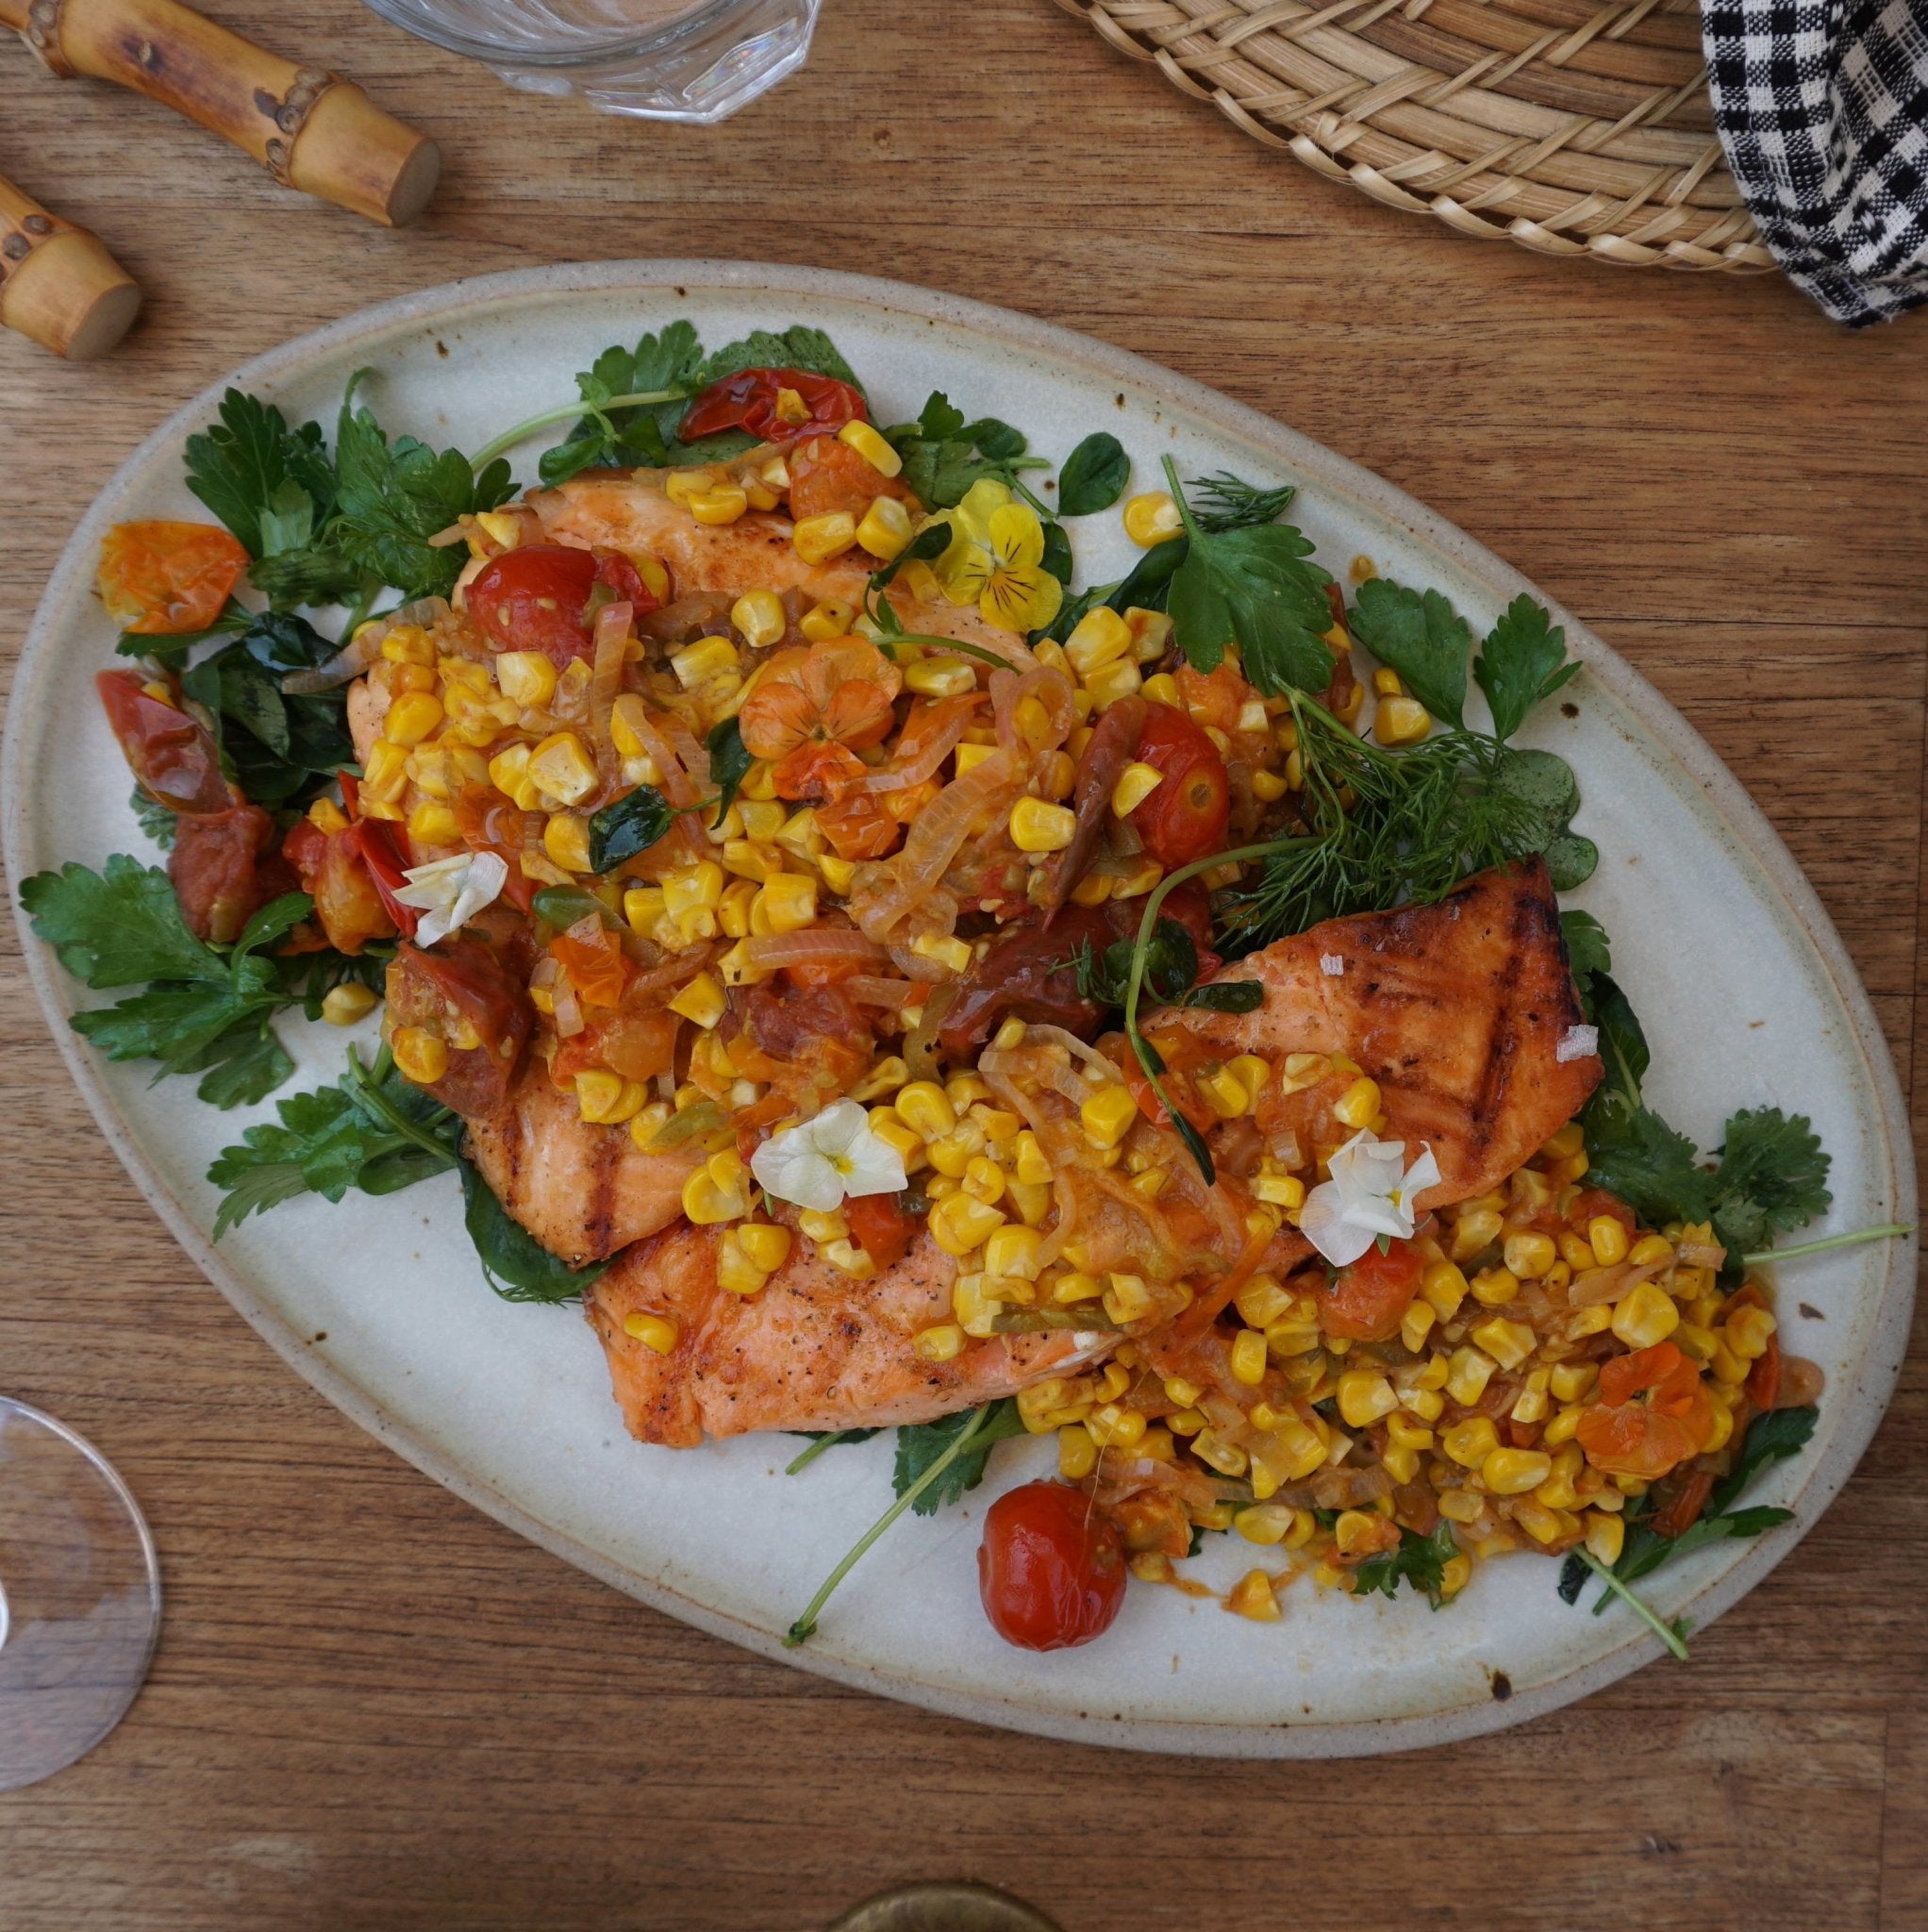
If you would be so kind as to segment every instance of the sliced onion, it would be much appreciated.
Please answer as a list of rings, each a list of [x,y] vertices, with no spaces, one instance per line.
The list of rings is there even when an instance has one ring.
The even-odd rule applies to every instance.
[[[976,708],[976,697],[942,700],[933,712],[936,721],[914,758],[903,763],[895,762],[869,774],[862,782],[864,789],[873,791],[888,791],[918,785],[932,776],[960,741]],[[941,709],[945,706],[955,708],[946,712]]]
[[[915,1002],[925,989],[907,979],[892,979],[858,974],[839,983],[841,990],[856,1003],[896,1009]]]
[[[585,1022],[573,989],[565,976],[557,979],[552,991],[554,1025],[559,1039],[574,1038],[585,1030]]]
[[[861,934],[849,928],[818,926],[789,934],[755,936],[744,941],[747,960],[756,968],[773,968],[847,964],[853,961],[868,963],[877,961],[880,950]]]
[[[725,629],[734,600],[727,592],[703,591],[685,595],[638,619],[638,633],[660,642],[674,642]]]
[[[939,887],[963,844],[992,824],[1024,780],[1011,753],[1002,748],[950,784],[912,821],[903,851],[878,868],[878,874],[860,891],[854,885],[851,910],[865,934],[881,941]]]
[[[1068,1030],[1051,1024],[1035,1023],[1026,1026],[1025,1044],[1036,1042],[1059,1045],[1109,1080],[1119,1082],[1124,1078],[1122,1071],[1112,1059]]]
[[[686,807],[698,803],[703,795],[686,771],[679,757],[660,727],[644,711],[632,721],[637,737],[657,767],[662,792],[673,806]]]
[[[904,1041],[902,1051],[913,1081],[938,1077],[939,1070],[938,1036],[941,1024],[956,997],[956,982],[951,982],[934,990],[925,1001],[921,1020]]]
[[[611,725],[614,703],[622,691],[623,676],[633,625],[634,606],[624,600],[604,606],[595,616],[593,669],[589,692],[590,724],[600,781],[596,804],[607,804],[622,785],[621,759],[613,741]]]

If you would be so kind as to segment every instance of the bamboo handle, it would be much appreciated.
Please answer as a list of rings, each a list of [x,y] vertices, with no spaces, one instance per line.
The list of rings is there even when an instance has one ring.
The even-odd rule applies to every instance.
[[[332,74],[294,65],[208,21],[176,0],[0,0],[0,23],[21,31],[54,74],[108,79],[157,99],[222,136],[263,164],[276,180],[391,226],[407,223],[422,211],[438,182],[441,158],[434,142],[375,107],[359,87]]]
[[[71,360],[87,360],[105,355],[120,341],[141,307],[141,291],[94,235],[52,213],[0,177],[0,322]]]

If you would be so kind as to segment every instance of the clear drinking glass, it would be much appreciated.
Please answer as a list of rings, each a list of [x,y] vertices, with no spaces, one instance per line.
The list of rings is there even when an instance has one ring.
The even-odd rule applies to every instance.
[[[0,1396],[0,1792],[34,1783],[65,1768],[99,1743],[123,1718],[146,1677],[161,1622],[158,1557],[146,1524],[125,1483],[91,1445],[65,1425],[25,1405]]]
[[[821,0],[365,0],[381,17],[444,48],[484,61],[515,88],[557,95],[576,92],[601,108],[626,115],[705,124],[723,119],[792,72],[806,58]]]

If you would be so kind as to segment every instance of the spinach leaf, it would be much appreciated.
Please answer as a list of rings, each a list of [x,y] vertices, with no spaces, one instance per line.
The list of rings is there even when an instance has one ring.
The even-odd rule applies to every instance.
[[[1583,1009],[1589,1024],[1595,1017],[1590,982],[1596,974],[1608,974],[1611,964],[1610,944],[1604,928],[1593,914],[1575,908],[1561,911],[1560,922],[1563,942]]]
[[[1359,587],[1348,622],[1352,634],[1375,658],[1393,671],[1432,715],[1456,727],[1463,725],[1468,657],[1472,645],[1472,631],[1441,593],[1432,590],[1418,591],[1388,578],[1372,577]]]
[[[1083,516],[1096,513],[1113,506],[1122,495],[1130,476],[1130,460],[1118,439],[1107,432],[1095,432],[1079,443],[1063,464],[1059,473],[1058,509],[1062,516]]]
[[[1807,1406],[1770,1410],[1755,1416],[1749,1425],[1730,1473],[1710,1494],[1708,1508],[1717,1514],[1729,1512],[1744,1490],[1772,1462],[1793,1457],[1808,1444],[1818,1422],[1819,1407]]]
[[[674,815],[660,791],[645,784],[605,807],[590,818],[588,834],[590,870],[600,875],[641,853],[667,835]]]
[[[576,1270],[545,1248],[509,1216],[478,1170],[467,1158],[458,1158],[466,1226],[491,1289],[506,1301],[555,1303],[574,1299],[607,1271],[609,1261],[593,1262]]]
[[[1553,695],[1579,671],[1579,660],[1566,661],[1564,629],[1552,625],[1548,610],[1524,593],[1516,598],[1486,640],[1472,675],[1487,698],[1494,719],[1494,735],[1503,741],[1513,736],[1535,705]]]
[[[224,768],[252,802],[268,806],[304,803],[357,759],[346,723],[346,688],[318,694],[288,696],[280,689],[285,674],[317,667],[332,657],[335,648],[301,617],[271,612],[256,618],[236,642],[201,660],[182,675],[182,690],[208,711]]]

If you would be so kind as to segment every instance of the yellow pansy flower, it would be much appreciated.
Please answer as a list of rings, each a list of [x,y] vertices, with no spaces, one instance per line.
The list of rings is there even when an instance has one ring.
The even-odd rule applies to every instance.
[[[1062,584],[1041,567],[1045,538],[1039,518],[1029,507],[1015,501],[1007,485],[989,479],[976,482],[946,518],[954,534],[950,546],[932,562],[931,570],[947,599],[957,606],[975,602],[987,623],[1021,633],[1047,626],[1058,613],[1062,598]]]

